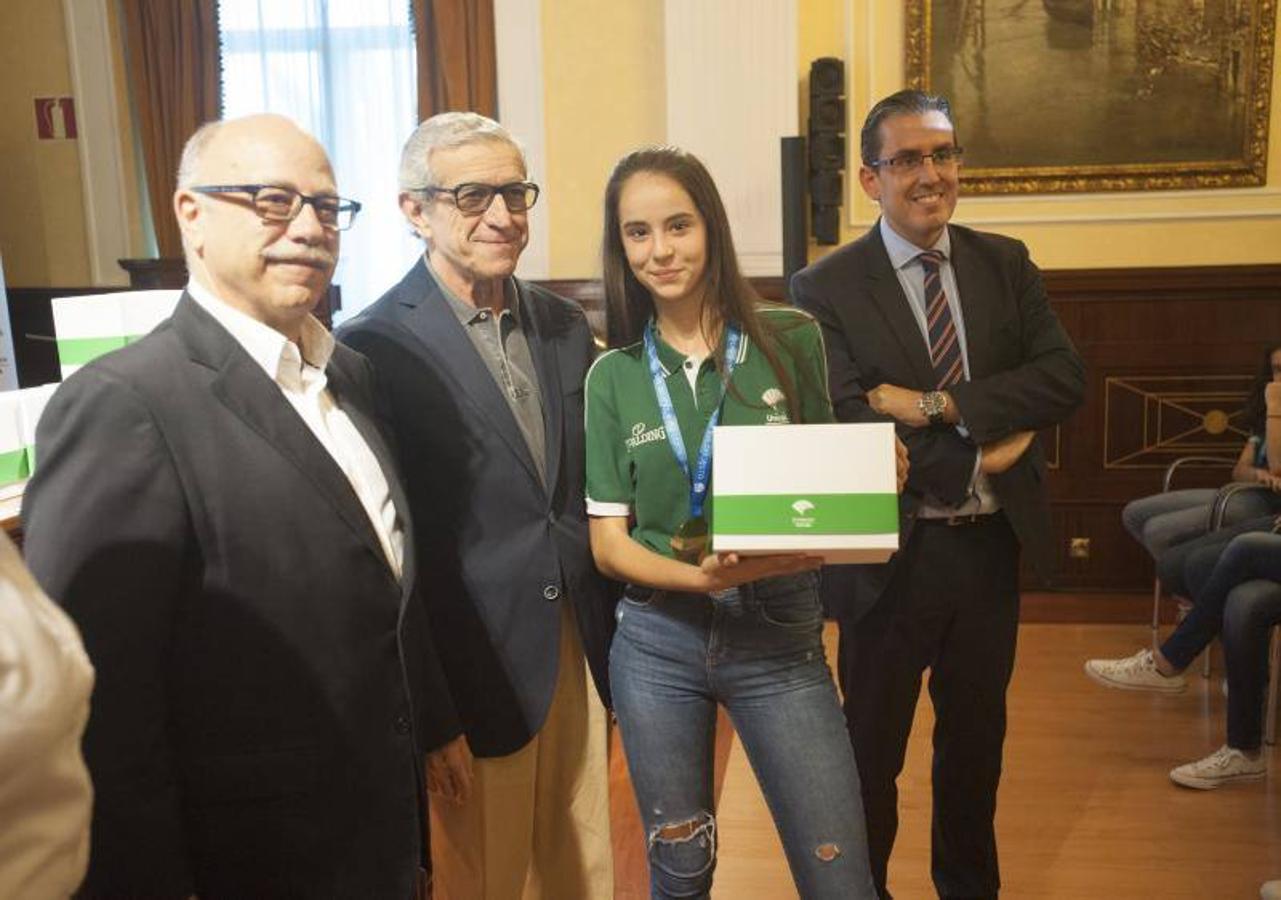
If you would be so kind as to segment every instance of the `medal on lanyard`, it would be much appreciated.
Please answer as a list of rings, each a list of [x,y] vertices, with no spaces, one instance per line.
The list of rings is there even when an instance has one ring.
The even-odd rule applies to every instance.
[[[742,337],[739,328],[731,323],[725,327],[725,371],[720,398],[712,411],[701,441],[697,458],[692,472],[681,431],[659,359],[652,320],[645,325],[644,345],[655,393],[668,443],[678,464],[689,482],[689,516],[676,530],[669,542],[677,560],[697,564],[706,553],[708,541],[708,525],[703,513],[710,474],[712,435],[718,420],[728,383],[736,363]]]

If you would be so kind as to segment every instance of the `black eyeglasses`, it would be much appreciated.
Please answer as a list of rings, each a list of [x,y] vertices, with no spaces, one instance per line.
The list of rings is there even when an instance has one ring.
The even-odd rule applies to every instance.
[[[497,186],[481,183],[467,182],[452,188],[429,186],[408,189],[430,195],[443,194],[451,195],[459,212],[466,214],[478,214],[487,211],[495,195],[500,194],[508,211],[513,213],[526,211],[534,205],[539,195],[540,189],[537,184],[530,182],[514,182]]]
[[[936,169],[947,170],[955,168],[961,161],[964,151],[962,147],[946,147],[927,154],[912,152],[901,153],[891,158],[876,160],[866,164],[873,169],[887,168],[894,173],[907,174],[918,171],[924,164],[927,159],[932,160]]]
[[[290,188],[270,185],[237,185],[198,186],[189,188],[193,192],[210,195],[235,194],[248,194],[255,210],[261,218],[268,221],[289,222],[297,217],[306,203],[311,205],[320,223],[325,227],[340,231],[349,229],[361,207],[360,202],[330,195],[308,196]]]

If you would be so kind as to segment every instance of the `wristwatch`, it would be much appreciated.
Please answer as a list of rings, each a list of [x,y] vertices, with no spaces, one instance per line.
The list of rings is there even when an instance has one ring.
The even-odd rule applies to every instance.
[[[945,393],[938,391],[929,391],[922,394],[918,401],[918,408],[931,425],[943,424],[944,416],[948,403],[948,398]]]

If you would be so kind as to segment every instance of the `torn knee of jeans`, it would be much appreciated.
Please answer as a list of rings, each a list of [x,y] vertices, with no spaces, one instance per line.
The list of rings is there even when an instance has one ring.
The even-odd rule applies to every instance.
[[[701,812],[692,818],[680,821],[654,825],[648,836],[648,847],[651,864],[679,877],[696,877],[709,871],[716,858],[716,820],[710,812]]]
[[[814,851],[816,857],[821,861],[825,863],[831,863],[840,856],[842,852],[839,846],[834,843],[825,843],[817,846]]]
[[[714,846],[715,840],[715,818],[710,812],[701,812],[697,815],[684,821],[672,823],[665,823],[654,826],[649,835],[649,842],[652,847],[656,843],[667,843],[671,844],[695,841],[705,845]]]

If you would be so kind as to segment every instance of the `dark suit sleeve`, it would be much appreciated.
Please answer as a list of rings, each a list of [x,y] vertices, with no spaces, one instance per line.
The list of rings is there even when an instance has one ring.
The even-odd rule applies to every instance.
[[[1039,271],[1022,243],[1015,242],[1016,250],[1006,261],[1005,275],[1013,289],[1018,311],[1018,332],[1008,338],[1018,342],[1018,362],[991,375],[954,385],[949,391],[965,424],[978,443],[986,443],[1019,431],[1043,429],[1064,421],[1082,401],[1084,389],[1084,365],[1050,306]]]
[[[435,751],[464,732],[460,721],[427,619],[425,603],[422,595],[423,585],[431,575],[418,567],[414,601],[420,614],[406,616],[404,627],[415,632],[406,636],[404,646],[413,648],[414,658],[404,661],[412,680],[411,687],[418,741],[424,753]],[[376,368],[367,356],[361,354],[359,367],[361,386],[371,407],[380,432],[395,459],[402,459],[393,428],[390,404],[385,391],[381,388]],[[349,347],[363,353],[359,331],[340,334],[340,339]],[[401,480],[402,494],[407,495],[401,471],[398,466],[389,476]],[[416,546],[406,541],[405,553],[417,553]]]
[[[184,496],[166,444],[141,398],[126,384],[96,367],[81,371],[57,391],[40,421],[36,442],[39,465],[24,498],[25,558],[45,591],[64,607],[79,627],[97,675],[84,747],[95,790],[90,867],[85,887],[91,895],[129,894],[184,897],[194,892],[179,801],[178,778],[169,739],[169,675],[172,665],[174,619],[179,615],[192,544]]]
[[[420,597],[417,601],[424,632],[418,644],[419,652],[411,671],[416,673],[416,683],[413,687],[415,699],[415,716],[420,746],[425,753],[435,751],[462,734],[463,730],[435,644],[427,625],[426,608]]]
[[[828,365],[828,377],[833,408],[838,422],[893,422],[892,418],[874,411],[868,403],[863,376],[829,292],[817,289],[805,270],[794,275],[791,282],[792,295],[797,305],[811,313],[820,324]],[[927,493],[946,503],[957,505],[968,497],[978,448],[950,427],[910,428],[896,423],[896,431],[907,447],[911,464],[906,490],[918,493]]]

